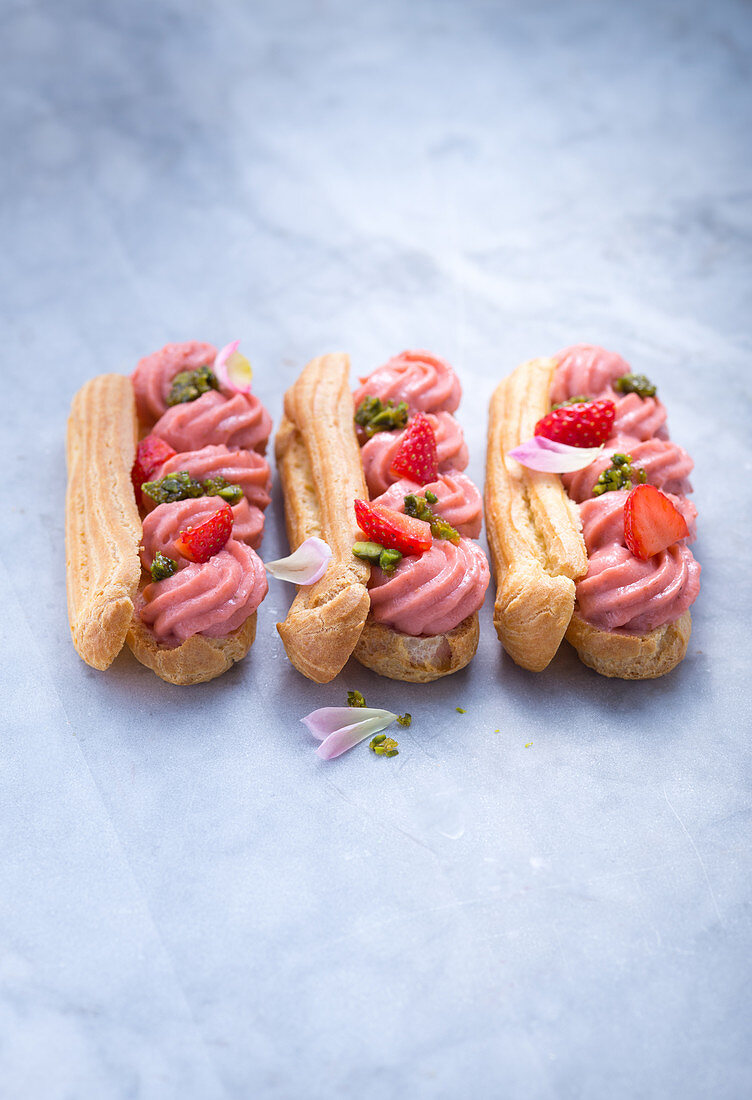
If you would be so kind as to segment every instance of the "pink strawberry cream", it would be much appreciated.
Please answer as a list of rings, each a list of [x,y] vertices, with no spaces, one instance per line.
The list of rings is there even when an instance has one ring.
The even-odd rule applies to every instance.
[[[419,557],[410,556],[403,558],[393,573],[387,574],[377,567],[373,567],[369,584],[372,614],[375,620],[411,636],[435,635],[451,631],[482,605],[490,578],[489,567],[484,553],[476,543],[463,538],[457,546],[446,540],[434,539],[431,548]]]
[[[156,583],[147,584],[140,597],[138,610],[142,620],[152,631],[158,641],[166,645],[179,645],[195,634],[202,634],[211,637],[224,637],[241,626],[256,610],[267,593],[268,587],[264,565],[250,546],[231,538],[222,550],[204,563],[189,563],[172,576]]]
[[[426,491],[432,492],[437,498],[437,503],[430,505],[433,512],[445,520],[463,536],[476,539],[480,533],[482,522],[482,500],[480,492],[471,480],[462,472],[455,470],[450,470],[439,475],[438,479],[422,486],[408,479],[401,479],[395,482],[373,502],[403,513],[405,509],[404,497],[409,494],[425,496]]]
[[[255,394],[235,393],[230,398],[214,389],[193,400],[169,407],[152,428],[152,434],[161,438],[177,451],[197,450],[209,445],[225,445],[229,447],[251,449],[265,453],[272,424],[271,418]]]
[[[160,504],[144,517],[142,536],[141,560],[145,569],[149,569],[157,551],[176,561],[179,568],[187,564],[174,543],[187,527],[195,527],[205,522],[225,505],[225,500],[212,495],[198,498]],[[233,517],[232,537],[255,548],[260,544],[264,525],[264,516],[262,510],[251,506],[245,498],[232,507]]]
[[[398,479],[398,475],[392,473],[390,469],[404,437],[404,432],[393,431],[389,432],[378,432],[361,448],[361,457],[370,496],[375,497],[385,492],[388,487]],[[455,418],[447,412],[426,415],[435,433],[438,456],[439,471],[464,470],[468,463],[469,457],[462,430]]]
[[[579,504],[593,496],[593,489],[601,473],[609,467],[614,453],[629,454],[632,459],[632,465],[645,470],[646,482],[670,494],[685,496],[693,490],[688,477],[693,468],[693,461],[686,451],[671,440],[656,437],[641,442],[627,436],[615,435],[607,440],[602,455],[588,466],[576,472],[562,475],[563,484],[570,498]]]
[[[612,399],[616,412],[613,435],[606,441],[602,455],[587,467],[561,477],[570,498],[578,503],[589,560],[587,575],[576,584],[577,609],[582,617],[598,629],[643,634],[678,619],[691,605],[699,593],[700,567],[685,544],[695,537],[697,511],[686,495],[692,491],[689,476],[694,465],[689,455],[669,438],[664,404],[649,392],[646,379],[629,380],[643,392],[622,393],[613,388],[617,380],[633,373],[628,363],[616,354],[591,345],[577,345],[559,353],[550,393],[552,404],[577,396]],[[594,489],[602,473],[612,468],[613,454],[631,455],[632,484],[650,483],[667,496],[688,522],[689,537],[644,560],[628,548],[624,529],[624,507],[629,494],[627,489],[610,488],[596,497]]]
[[[203,481],[209,478],[224,477],[228,484],[239,484],[249,503],[263,512],[271,501],[271,473],[266,459],[254,451],[234,449],[219,445],[174,455],[163,464],[155,475],[156,481],[170,474],[186,470],[194,480]],[[144,504],[147,509],[153,508],[155,504],[144,494]]]
[[[420,411],[425,413],[452,412],[458,407],[461,396],[461,384],[452,367],[446,361],[423,350],[403,351],[367,376],[360,379],[361,385],[354,393],[353,398],[356,409],[366,396],[377,397],[385,404],[389,401],[396,405],[403,401],[407,403],[410,414]]]
[[[628,494],[623,490],[609,492],[579,505],[589,559],[587,576],[576,584],[576,596],[580,615],[594,626],[607,631],[619,630],[641,634],[675,620],[689,608],[699,593],[700,566],[684,543],[680,542],[646,560],[639,559],[627,548],[624,536],[624,507]],[[696,513],[694,507],[682,498],[673,498],[673,502],[691,523]]]
[[[169,344],[160,350],[140,360],[131,376],[136,398],[137,414],[142,427],[149,427],[166,412],[168,398],[174,378],[179,372],[196,370],[203,366],[212,366],[218,351],[213,345],[197,341],[188,341],[180,343]]]

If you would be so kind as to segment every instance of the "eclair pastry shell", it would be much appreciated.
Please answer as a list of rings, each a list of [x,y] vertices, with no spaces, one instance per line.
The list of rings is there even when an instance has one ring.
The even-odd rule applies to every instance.
[[[354,651],[354,656],[361,664],[383,676],[398,680],[412,682],[429,682],[458,671],[469,663],[476,653],[479,639],[479,619],[476,611],[449,632],[433,636],[410,636],[380,623],[369,616]]]
[[[655,678],[672,670],[685,655],[691,631],[691,616],[688,610],[677,620],[642,635],[602,631],[581,618],[576,611],[575,582],[587,573],[588,564],[578,508],[568,497],[559,476],[529,470],[507,456],[508,451],[533,435],[536,422],[550,410],[549,392],[557,361],[542,357],[522,364],[496,387],[490,405],[485,500],[487,533],[497,588],[493,621],[503,646],[518,666],[540,672],[550,663],[565,635],[584,663],[602,675],[627,679]]]
[[[90,379],[74,397],[68,423],[67,444],[68,482],[66,498],[66,571],[69,621],[75,649],[87,664],[101,671],[108,668],[126,641],[137,659],[169,683],[186,685],[214,679],[247,654],[253,642],[257,623],[255,613],[230,636],[218,639],[195,635],[174,649],[160,645],[133,610],[142,572],[139,556],[142,528],[131,480],[138,430],[135,399],[131,379],[125,375],[107,374]]]
[[[300,587],[285,621],[276,625],[291,663],[303,674],[318,683],[327,683],[337,675],[351,655],[368,616],[370,601],[366,586],[371,568],[351,552],[356,536],[353,501],[368,498],[353,421],[353,407],[349,384],[349,356],[340,353],[321,356],[311,361],[284,397],[284,415],[275,440],[275,452],[283,490],[288,541],[293,551],[308,537],[317,536],[328,542],[333,556],[323,577],[313,585]]]

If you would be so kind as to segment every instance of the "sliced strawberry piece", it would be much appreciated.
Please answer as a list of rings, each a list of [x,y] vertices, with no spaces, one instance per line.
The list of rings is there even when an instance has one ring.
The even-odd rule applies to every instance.
[[[395,511],[385,506],[356,499],[354,503],[356,518],[361,529],[370,539],[387,549],[394,549],[403,554],[412,555],[419,555],[430,549],[432,542],[430,524]]]
[[[612,433],[615,416],[615,406],[613,400],[602,399],[558,408],[540,419],[535,425],[534,434],[568,445],[578,447],[594,447],[604,443]]]
[[[624,523],[625,541],[628,548],[636,557],[645,560],[669,547],[689,534],[688,526],[684,517],[666,495],[650,484],[644,484],[636,487],[630,492],[624,507]]]
[[[437,444],[434,431],[428,418],[422,413],[418,412],[409,422],[391,468],[391,472],[401,477],[407,477],[421,485],[426,484],[436,479],[438,472]]]
[[[153,480],[154,475],[161,465],[169,458],[176,454],[175,450],[158,436],[149,435],[139,442],[137,446],[136,455],[131,475],[137,502],[141,504],[141,487],[145,482]]]
[[[194,527],[189,527],[182,531],[174,544],[178,552],[184,557],[193,562],[204,563],[224,547],[230,536],[233,524],[233,514],[231,506],[227,503],[204,522]]]

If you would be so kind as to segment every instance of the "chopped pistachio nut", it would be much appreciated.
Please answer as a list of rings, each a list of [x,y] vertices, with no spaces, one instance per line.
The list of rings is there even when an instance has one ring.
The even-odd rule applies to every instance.
[[[353,554],[363,559],[378,563],[380,557],[384,549],[380,544],[368,541],[359,541],[354,544],[353,549]]]
[[[197,498],[204,495],[204,490],[201,484],[192,478],[187,471],[180,471],[173,474],[169,474],[157,481],[144,483],[141,488],[143,493],[157,504],[173,502],[191,498]]]
[[[236,504],[243,498],[243,491],[240,485],[234,483],[230,483],[221,475],[203,480],[202,485],[205,495],[217,495],[230,504]]]
[[[466,713],[466,712],[465,708],[459,707],[459,706],[455,708],[458,713],[462,714]]]
[[[424,521],[430,524],[432,534],[435,538],[448,540],[455,544],[459,543],[460,536],[457,530],[441,517],[435,514],[429,506],[428,495],[422,496],[415,494],[408,494],[404,499],[405,514]],[[435,499],[430,503],[435,503],[437,499],[434,494],[430,495]]]
[[[525,744],[524,748],[532,747],[533,743],[531,742]]]
[[[369,748],[376,754],[391,757],[398,755],[398,742],[384,734],[378,734],[373,738],[369,744]]]
[[[411,724],[411,715],[408,711],[403,715],[398,715],[397,720],[398,724],[404,727],[409,727]]]
[[[150,570],[152,581],[156,583],[173,575],[177,570],[177,562],[158,551],[157,552],[151,564]]]
[[[552,411],[565,407],[577,404],[588,403],[594,399],[586,395],[578,395],[573,397],[569,398],[562,402],[557,403],[552,406]]]
[[[613,384],[613,388],[618,392],[624,394],[634,392],[643,398],[656,396],[657,388],[645,375],[629,373],[616,379]]]
[[[428,504],[435,504],[438,502],[438,498],[436,494],[429,490],[426,490],[424,495],[426,500]]]
[[[351,707],[357,707],[362,708],[366,707],[366,702],[361,692],[356,690],[347,692],[347,705]]]
[[[646,483],[646,472],[642,467],[632,467],[632,456],[627,454],[613,453],[611,465],[600,474],[592,490],[594,497],[610,491],[629,490],[633,489],[633,483],[642,484]]]
[[[378,432],[405,428],[407,423],[409,410],[407,405],[404,401],[395,406],[392,401],[387,401],[385,405],[378,397],[365,396],[355,412],[355,422],[365,430],[365,434],[370,438]]]
[[[167,398],[167,405],[170,406],[193,401],[211,389],[219,390],[219,382],[211,369],[207,364],[192,371],[182,371],[174,377],[170,392]]]
[[[378,563],[383,572],[390,573],[394,571],[402,559],[402,554],[397,549],[384,549],[381,552]]]

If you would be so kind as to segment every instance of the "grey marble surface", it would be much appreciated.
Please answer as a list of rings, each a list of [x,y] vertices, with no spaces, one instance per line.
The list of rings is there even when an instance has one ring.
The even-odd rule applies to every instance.
[[[612,3],[288,3],[7,0],[3,7],[2,305],[4,390],[0,790],[0,1090],[3,1100],[211,1100],[215,1098],[643,1098],[738,1100],[751,1094],[749,552],[751,6],[740,2]],[[427,346],[453,361],[462,378],[472,477],[483,478],[485,408],[495,381],[523,358],[583,340],[615,348],[661,384],[675,437],[694,453],[703,583],[688,658],[671,677],[643,684],[605,682],[563,650],[544,675],[525,674],[502,655],[485,606],[479,655],[468,671],[426,688],[391,684],[352,666],[329,688],[308,684],[289,667],[274,628],[291,594],[273,584],[250,659],[219,681],[187,691],[164,685],[125,654],[103,675],[78,660],[67,635],[63,542],[64,422],[71,394],[95,372],[123,369],[168,340],[199,337],[221,344],[238,335],[254,363],[257,390],[278,420],[283,391],[311,355],[346,348],[362,373],[405,346]],[[371,702],[414,714],[394,760],[376,759],[363,747],[326,766],[298,718],[358,687]],[[285,552],[278,492],[263,549],[268,558]]]

